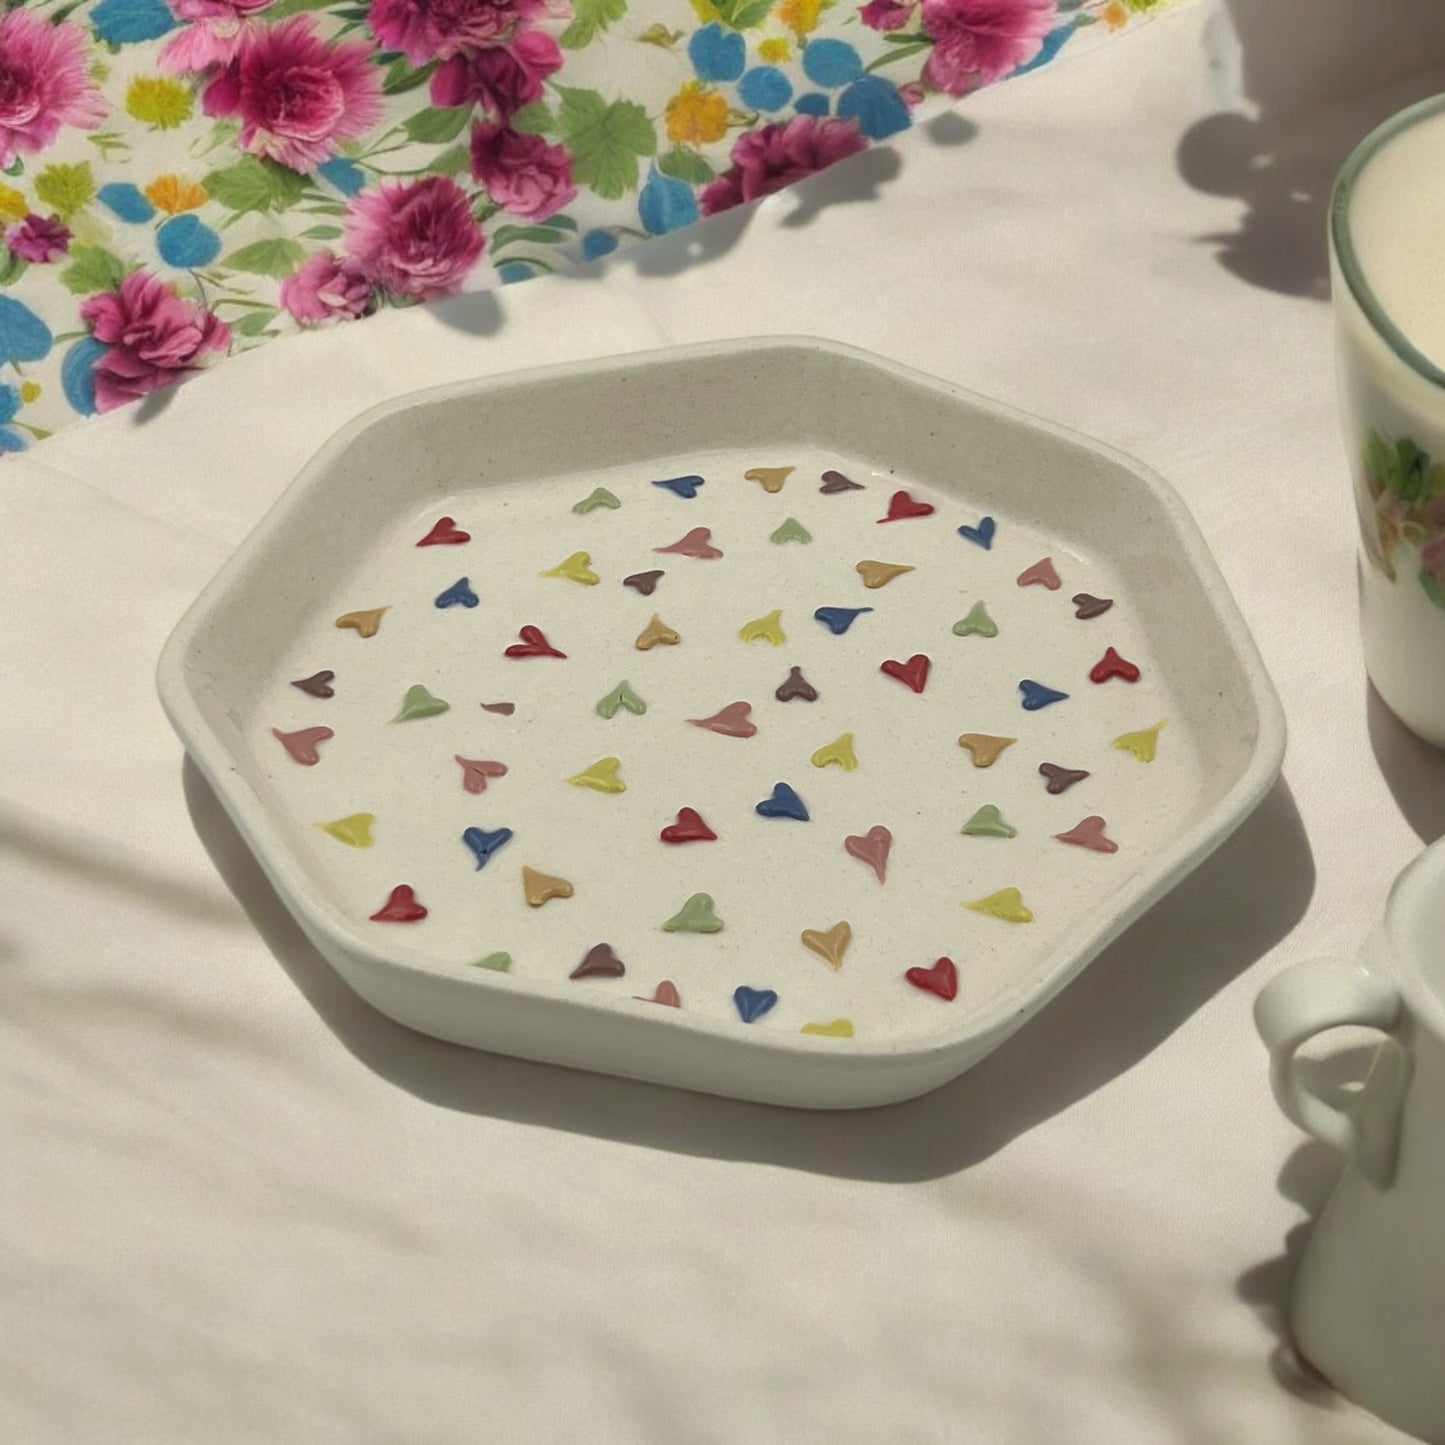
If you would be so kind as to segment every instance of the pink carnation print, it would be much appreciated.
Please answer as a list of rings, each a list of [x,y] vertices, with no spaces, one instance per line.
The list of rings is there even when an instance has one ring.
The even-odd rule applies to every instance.
[[[457,55],[445,61],[431,77],[430,93],[434,106],[449,107],[477,103],[502,121],[543,95],[543,81],[562,66],[562,55],[556,40],[544,32],[533,30],[520,33],[507,45]]]
[[[279,295],[282,306],[299,322],[310,326],[334,320],[359,318],[374,309],[374,287],[353,263],[325,250],[307,259],[299,269],[281,283]]]
[[[912,0],[907,3],[899,3],[899,0],[871,0],[860,8],[859,15],[865,25],[879,31],[892,31],[902,28],[908,23],[912,10]]]
[[[14,254],[29,262],[42,264],[56,261],[68,253],[72,234],[58,216],[42,217],[33,213],[5,229],[5,243]]]
[[[471,146],[471,173],[486,189],[492,200],[512,215],[534,220],[546,219],[564,208],[578,194],[572,181],[571,158],[562,146],[549,144],[540,136],[519,133],[501,124],[486,122],[473,127]]]
[[[205,71],[217,66],[229,64],[249,36],[259,28],[251,18],[270,6],[275,0],[168,0],[170,10],[177,19],[189,22],[163,46],[158,56],[158,66],[163,71],[184,73]]]
[[[935,42],[923,71],[923,80],[940,91],[956,96],[994,82],[1037,56],[1044,38],[1056,24],[1056,0],[922,0],[921,27]]]
[[[800,115],[784,124],[768,124],[737,139],[731,153],[732,167],[706,186],[700,197],[702,213],[710,215],[775,192],[866,148],[865,140],[851,121]]]
[[[94,365],[96,407],[101,412],[112,410],[196,373],[208,352],[225,352],[231,335],[226,324],[198,303],[185,301],[155,276],[139,270],[126,277],[117,290],[92,296],[80,304],[80,316],[90,325],[95,338],[110,348]]]
[[[55,24],[22,8],[12,8],[0,15],[0,167],[10,167],[19,152],[34,154],[51,144],[64,126],[94,130],[106,114],[106,102],[91,82],[87,70],[86,38],[79,26],[70,22]]]
[[[486,241],[471,211],[466,193],[449,177],[432,177],[414,182],[386,181],[353,197],[348,204],[344,246],[359,273],[396,296],[425,300],[456,292],[480,258]]]
[[[413,65],[448,59],[463,52],[507,44],[524,25],[544,14],[553,16],[558,12],[545,0],[372,0],[367,22],[385,49],[402,52]]]
[[[383,111],[378,68],[372,65],[370,47],[361,41],[330,45],[317,34],[309,17],[295,16],[247,35],[236,59],[212,79],[202,95],[205,112],[213,116],[241,116],[238,144],[245,150],[269,158],[296,171],[307,171],[332,156],[337,140],[357,138],[380,121]]]

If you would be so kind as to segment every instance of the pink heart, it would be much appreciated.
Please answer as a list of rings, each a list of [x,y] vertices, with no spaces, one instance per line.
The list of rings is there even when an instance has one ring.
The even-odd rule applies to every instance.
[[[710,528],[698,527],[689,531],[674,544],[653,549],[656,553],[675,554],[700,559],[715,559],[723,557],[723,552],[710,544]]]
[[[334,736],[333,730],[325,726],[313,726],[286,733],[273,727],[272,734],[283,746],[289,755],[297,762],[306,766],[315,766],[319,761],[317,744]]]
[[[505,764],[496,761],[467,759],[455,754],[455,761],[461,766],[463,774],[463,789],[470,794],[480,794],[486,790],[487,779],[505,776],[508,770]]]
[[[1104,831],[1106,824],[1105,819],[1097,815],[1090,815],[1066,832],[1054,835],[1057,840],[1106,854],[1112,854],[1118,850],[1118,845],[1112,840],[1106,837]]]
[[[751,703],[741,701],[731,703],[710,717],[686,720],[693,725],[730,737],[749,738],[757,734],[757,726],[749,720]]]
[[[681,1007],[680,995],[674,983],[669,980],[663,980],[657,985],[654,995],[649,998],[638,996],[638,1001],[651,1002],[677,1008]]]
[[[1016,580],[1019,587],[1034,585],[1041,585],[1052,591],[1059,590],[1061,583],[1051,558],[1045,557],[1020,573]]]
[[[886,868],[891,849],[892,835],[889,829],[881,825],[875,825],[864,835],[850,835],[844,838],[844,846],[847,853],[863,862],[872,868],[880,884],[885,882]]]
[[[878,520],[882,523],[931,515],[935,509],[932,504],[916,500],[905,490],[898,490],[891,496],[886,516]]]

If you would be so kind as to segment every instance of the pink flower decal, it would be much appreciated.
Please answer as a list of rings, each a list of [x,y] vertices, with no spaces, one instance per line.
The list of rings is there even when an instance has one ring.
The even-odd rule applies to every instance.
[[[506,44],[526,23],[548,10],[547,0],[372,0],[368,20],[372,30],[386,49],[402,52],[414,66],[438,59],[445,60],[466,51]]]
[[[493,47],[454,56],[444,62],[431,78],[430,95],[435,105],[447,108],[476,102],[504,121],[522,107],[542,98],[544,80],[562,66],[562,55],[555,38],[536,30],[519,33],[506,47]]]
[[[72,234],[58,216],[42,217],[33,213],[5,229],[5,243],[14,254],[31,263],[47,263],[67,255]]]
[[[490,122],[474,125],[471,144],[471,173],[486,188],[493,201],[513,215],[539,221],[551,216],[568,204],[577,194],[571,171],[571,158],[562,146],[548,144],[542,137],[518,133],[503,125]]]
[[[294,273],[282,282],[279,295],[282,306],[299,322],[313,325],[332,320],[355,319],[369,313],[374,307],[373,286],[354,264],[326,250],[311,257]]]
[[[386,181],[353,197],[348,205],[345,232],[346,249],[358,273],[394,295],[422,301],[457,291],[482,254],[486,240],[470,209],[467,196],[450,177],[431,177],[413,182]]]
[[[275,0],[168,0],[170,10],[180,20],[191,22],[165,43],[158,56],[159,69],[171,72],[202,72],[216,66],[229,64],[245,42],[259,27],[249,19],[271,5]]]
[[[107,113],[105,101],[88,78],[85,34],[72,22],[53,23],[22,8],[12,8],[0,15],[0,167],[11,166],[18,152],[35,154],[52,143],[64,125],[93,130]]]
[[[94,365],[96,408],[103,412],[118,408],[151,392],[187,378],[199,369],[206,352],[225,352],[230,340],[230,329],[204,306],[180,299],[171,287],[142,270],[127,276],[117,291],[95,295],[82,302],[79,315],[90,325],[95,338],[110,348]]]
[[[775,192],[866,148],[865,140],[851,121],[800,115],[784,124],[769,124],[740,137],[732,147],[732,167],[707,185],[700,196],[702,214],[710,215]]]
[[[904,27],[908,22],[912,9],[912,3],[899,3],[899,0],[870,0],[860,8],[859,15],[865,25],[878,31],[893,31]]]
[[[309,16],[295,16],[247,35],[235,60],[213,78],[202,95],[206,114],[221,116],[239,114],[242,123],[237,143],[244,149],[304,172],[331,157],[337,140],[356,138],[380,121],[383,113],[378,69],[372,64],[370,47],[360,41],[330,45],[318,35]]]
[[[923,0],[921,14],[922,28],[936,42],[922,72],[925,82],[954,97],[998,80],[1038,55],[1045,36],[1053,29],[1057,18],[1055,0]]]

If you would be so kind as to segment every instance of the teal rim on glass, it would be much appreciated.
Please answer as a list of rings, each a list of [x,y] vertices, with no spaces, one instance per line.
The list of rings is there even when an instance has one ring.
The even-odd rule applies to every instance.
[[[1345,282],[1375,331],[1403,363],[1433,385],[1445,387],[1445,372],[1419,351],[1405,336],[1387,314],[1364,277],[1354,246],[1349,225],[1349,209],[1355,185],[1364,169],[1385,144],[1418,123],[1445,109],[1445,95],[1437,95],[1404,109],[1369,133],[1348,157],[1335,183],[1330,204],[1330,239]]]

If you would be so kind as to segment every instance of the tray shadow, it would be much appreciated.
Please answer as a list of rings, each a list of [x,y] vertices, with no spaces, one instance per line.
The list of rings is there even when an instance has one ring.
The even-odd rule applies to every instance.
[[[187,757],[181,779],[193,825],[217,870],[300,993],[353,1056],[393,1084],[436,1106],[685,1154],[751,1161],[855,1179],[908,1182],[947,1176],[996,1153],[1014,1139],[1108,1083],[1158,1046],[1224,985],[1277,944],[1303,915],[1314,889],[1314,863],[1294,801],[1282,778],[1256,811],[1218,851],[1096,959],[1083,974],[1000,1049],[955,1081],[920,1099],[879,1109],[826,1113],[751,1104],[484,1053],[423,1036],[390,1020],[359,998],[306,939],[270,885],[205,779]]]

